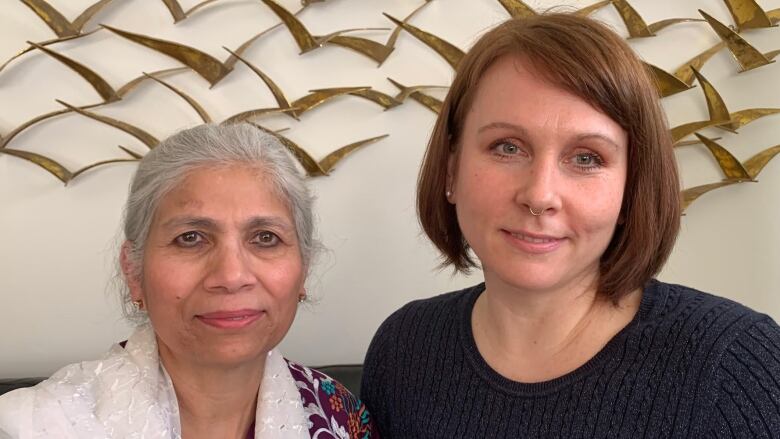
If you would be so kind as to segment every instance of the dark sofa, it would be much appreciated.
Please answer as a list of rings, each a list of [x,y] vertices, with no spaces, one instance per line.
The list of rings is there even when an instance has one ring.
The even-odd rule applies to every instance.
[[[362,373],[362,365],[337,365],[314,367],[319,370],[340,382],[354,394],[359,396]],[[33,386],[46,378],[22,378],[20,379],[0,379],[0,395],[16,389]]]

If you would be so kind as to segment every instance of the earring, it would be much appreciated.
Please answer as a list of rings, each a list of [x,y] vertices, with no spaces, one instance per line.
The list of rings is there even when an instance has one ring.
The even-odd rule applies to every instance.
[[[303,294],[299,295],[298,299],[298,303],[301,304],[305,302],[307,298],[307,294],[304,292]]]
[[[136,310],[141,311],[139,310],[144,310],[145,306],[143,300],[144,299],[139,299],[131,301],[133,304],[136,309]]]
[[[445,195],[448,200],[452,195],[452,192],[450,190],[446,190]]]

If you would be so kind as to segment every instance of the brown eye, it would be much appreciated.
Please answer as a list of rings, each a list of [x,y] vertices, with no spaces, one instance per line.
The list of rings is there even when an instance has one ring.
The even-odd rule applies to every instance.
[[[262,247],[270,247],[274,246],[278,244],[280,240],[278,236],[274,233],[269,231],[263,231],[256,234],[252,241],[254,243]]]
[[[175,243],[182,247],[192,247],[196,246],[202,242],[203,238],[201,234],[197,232],[193,231],[190,231],[182,233],[175,238]]]

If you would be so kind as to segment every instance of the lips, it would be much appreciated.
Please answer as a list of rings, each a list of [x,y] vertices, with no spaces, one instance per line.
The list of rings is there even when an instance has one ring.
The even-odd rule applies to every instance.
[[[241,310],[233,310],[219,311],[196,315],[196,318],[207,325],[221,329],[239,329],[248,326],[258,320],[263,314],[261,310],[247,309]]]
[[[513,231],[503,230],[504,234],[509,242],[515,247],[527,253],[538,254],[548,253],[558,249],[562,244],[565,238],[560,238],[548,235],[535,234],[523,231]]]

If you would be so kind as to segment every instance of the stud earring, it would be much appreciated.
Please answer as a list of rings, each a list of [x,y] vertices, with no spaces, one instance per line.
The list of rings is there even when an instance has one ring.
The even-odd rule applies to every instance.
[[[145,309],[145,305],[143,299],[136,299],[138,300],[133,300],[132,302],[137,311],[143,310]]]
[[[448,198],[448,199],[452,196],[452,192],[449,190],[448,189],[445,193],[446,198]]]

